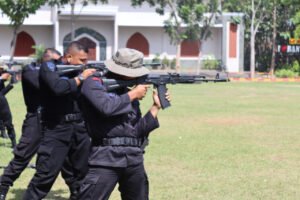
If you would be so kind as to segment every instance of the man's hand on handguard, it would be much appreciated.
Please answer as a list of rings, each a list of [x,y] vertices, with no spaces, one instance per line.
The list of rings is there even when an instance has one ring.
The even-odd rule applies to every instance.
[[[130,91],[128,93],[130,100],[131,101],[138,99],[136,100],[142,100],[146,95],[147,91],[150,86],[148,85],[138,85]]]
[[[77,85],[80,85],[82,82],[84,80],[94,73],[96,70],[97,69],[87,69],[83,71],[79,76],[74,78],[76,82]]]
[[[11,75],[8,73],[4,73],[1,75],[1,79],[4,80],[8,80],[9,79]]]

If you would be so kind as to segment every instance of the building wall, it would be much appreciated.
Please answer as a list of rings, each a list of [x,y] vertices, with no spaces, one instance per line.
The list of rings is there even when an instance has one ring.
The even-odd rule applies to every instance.
[[[212,33],[210,37],[206,40],[204,42],[202,48],[202,52],[201,52],[203,57],[206,57],[210,55],[214,55],[216,59],[222,59],[222,28],[214,28],[210,31],[212,31]]]
[[[174,58],[176,54],[176,46],[170,44],[169,36],[165,33],[163,28],[159,27],[119,27],[119,48],[125,47],[128,40],[134,33],[139,32],[144,35],[147,39],[150,45],[150,57],[153,57],[157,53],[162,54],[166,54]],[[210,55],[215,55],[216,59],[221,59],[222,51],[222,28],[213,28],[211,37],[204,41],[202,48],[202,54],[204,57]],[[196,57],[188,58],[187,57],[183,59],[197,59]]]
[[[52,8],[49,6],[43,6],[38,10],[37,10],[35,14],[30,14],[28,18],[26,18],[23,24],[26,25],[49,25],[53,24],[52,17]],[[4,24],[9,25],[10,23],[10,21],[8,17],[1,12],[1,9],[0,12],[0,24]]]
[[[128,40],[134,33],[138,32],[144,35],[146,39],[147,39],[149,43],[150,53],[149,57],[154,57],[156,53],[163,54],[167,53],[168,55],[172,55],[176,54],[176,47],[169,44],[169,42],[167,39],[168,36],[166,36],[163,30],[163,28],[157,27],[120,27],[119,30],[119,48],[123,48],[126,47],[126,44]]]
[[[46,47],[53,47],[53,36],[52,31],[53,33],[53,27],[51,26],[22,26],[19,32],[24,31],[28,33],[33,39],[37,45],[42,44]],[[12,39],[13,33],[11,27],[7,26],[0,26],[1,31],[0,32],[0,55],[2,55],[1,59],[8,59],[10,54],[10,43]]]
[[[155,12],[155,8],[151,7],[146,3],[145,2],[142,6],[132,7],[131,4],[131,0],[110,0],[109,3],[110,6],[118,6],[120,12]],[[105,6],[104,4],[103,6]]]

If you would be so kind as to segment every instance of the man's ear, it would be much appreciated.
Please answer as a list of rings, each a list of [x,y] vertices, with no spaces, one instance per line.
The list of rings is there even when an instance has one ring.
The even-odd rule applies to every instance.
[[[66,57],[68,63],[71,63],[72,59],[72,55],[71,54],[67,54]]]

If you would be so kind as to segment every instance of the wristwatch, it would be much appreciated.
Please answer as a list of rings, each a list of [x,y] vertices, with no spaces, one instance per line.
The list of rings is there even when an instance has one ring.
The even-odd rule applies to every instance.
[[[80,74],[77,76],[81,83],[84,81],[84,78],[82,74]]]

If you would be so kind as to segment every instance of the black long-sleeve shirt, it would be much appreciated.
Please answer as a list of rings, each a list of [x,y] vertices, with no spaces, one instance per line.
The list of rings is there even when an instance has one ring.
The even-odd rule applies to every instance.
[[[72,78],[64,77],[60,77],[56,72],[57,68],[53,61],[48,62],[44,62],[41,66],[39,74],[39,79],[41,94],[42,117],[46,120],[56,119],[61,116],[68,114],[74,113],[78,113],[80,112],[78,104],[76,100],[79,93],[78,87],[75,80]]]
[[[124,92],[122,94],[108,93],[102,84],[100,79],[96,77],[90,77],[84,81],[81,91],[83,99],[83,109],[85,120],[87,124],[89,133],[93,141],[99,141],[103,138],[125,137],[138,138],[142,138],[147,137],[150,132],[159,126],[157,118],[154,118],[149,111],[144,117],[141,117],[141,113],[139,107],[139,102],[137,101],[130,102],[128,94]],[[122,146],[93,146],[89,159],[89,164],[91,165],[117,167],[125,167],[134,165],[143,162],[143,151],[140,147]]]
[[[0,78],[0,91],[4,89],[5,87],[5,83],[4,83],[6,80]],[[4,73],[0,73],[0,77],[2,74]]]
[[[39,68],[36,67],[34,63],[27,65],[23,68],[22,73],[22,85],[24,100],[25,104],[27,108],[27,112],[34,113],[35,113],[40,105],[40,95],[39,76]]]

